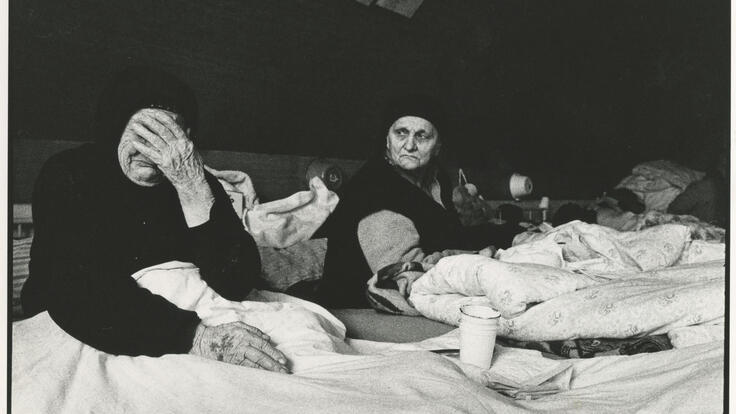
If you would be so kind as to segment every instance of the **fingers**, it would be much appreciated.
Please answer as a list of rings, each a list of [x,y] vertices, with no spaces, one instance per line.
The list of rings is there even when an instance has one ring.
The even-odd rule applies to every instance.
[[[248,325],[244,323],[240,323],[243,328],[249,332],[262,338],[266,341],[270,341],[270,337],[257,328],[250,325]]]
[[[132,140],[131,143],[135,149],[145,156],[158,165],[160,165],[161,161],[161,156],[159,152],[152,148],[136,140]]]
[[[161,111],[149,110],[144,110],[139,112],[134,116],[135,120],[139,122],[163,140],[165,146],[173,143],[176,139],[172,131],[162,122],[158,119],[157,114]]]
[[[284,355],[274,347],[265,339],[261,336],[256,334],[249,333],[251,338],[247,338],[248,345],[263,352],[267,355],[272,359],[277,361],[282,364],[286,364],[286,359]]]
[[[144,125],[138,122],[133,122],[130,124],[130,128],[136,135],[144,140],[159,151],[165,151],[165,149],[168,144],[158,135],[154,133]]]
[[[178,123],[176,118],[165,112],[157,110],[153,112],[153,116],[171,132],[175,138],[180,138],[188,139],[187,135]]]
[[[234,364],[262,369],[280,373],[291,373],[286,366],[287,361],[284,355],[271,344],[263,332],[256,328],[241,322],[233,322],[208,328],[203,331],[199,338],[195,338],[191,352],[196,354],[204,349],[204,356],[213,359]],[[136,143],[142,147],[141,143]]]
[[[145,109],[138,112],[134,117],[161,137],[165,141],[170,144],[177,140],[189,140],[186,133],[177,121],[177,115],[158,109]]]
[[[288,373],[288,369],[283,365],[265,352],[251,345],[245,348],[244,354],[245,360],[252,362],[259,368],[265,369],[273,372]]]

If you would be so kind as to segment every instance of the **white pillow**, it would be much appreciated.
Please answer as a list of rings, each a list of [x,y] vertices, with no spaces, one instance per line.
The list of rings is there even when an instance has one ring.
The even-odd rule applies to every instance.
[[[424,314],[426,309],[446,295],[473,297],[484,297],[505,318],[512,318],[524,312],[530,304],[538,303],[560,295],[587,286],[593,282],[589,277],[566,270],[538,264],[522,263],[507,263],[479,255],[469,255],[465,254],[442,258],[437,264],[413,284],[410,299],[413,305]],[[445,309],[452,314],[447,316],[449,322],[459,321],[459,309]]]

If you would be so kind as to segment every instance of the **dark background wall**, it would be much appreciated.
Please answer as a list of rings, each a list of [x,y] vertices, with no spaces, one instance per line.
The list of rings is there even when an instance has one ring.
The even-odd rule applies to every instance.
[[[98,92],[115,71],[133,62],[159,65],[183,78],[195,88],[202,107],[201,145],[206,149],[363,159],[382,137],[387,127],[379,123],[381,103],[392,94],[416,89],[438,96],[447,106],[453,126],[442,133],[449,157],[456,164],[489,171],[512,169],[532,175],[539,195],[582,198],[599,194],[623,177],[637,161],[669,158],[703,170],[729,147],[729,1],[626,0],[555,0],[427,0],[412,19],[350,0],[183,1],[10,0],[9,133],[11,140],[91,140],[89,126]]]

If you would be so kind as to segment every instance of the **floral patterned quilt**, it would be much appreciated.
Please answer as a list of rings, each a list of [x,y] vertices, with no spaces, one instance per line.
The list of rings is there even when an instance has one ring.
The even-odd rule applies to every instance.
[[[515,263],[505,263],[503,251],[498,260],[475,255],[462,255],[445,258],[414,283],[409,300],[423,316],[458,326],[460,318],[459,307],[467,303],[489,303],[502,313],[499,336],[524,341],[555,341],[582,338],[626,338],[662,334],[698,326],[722,326],[725,312],[725,272],[723,244],[704,244],[699,239],[693,247],[686,227],[675,225],[658,226],[639,232],[618,233],[614,230],[578,222],[529,239],[527,243],[537,244],[540,249],[528,249],[519,255],[505,255]],[[544,249],[554,250],[553,254],[560,257],[559,263],[543,255]],[[704,254],[707,246],[715,247],[715,253]]]

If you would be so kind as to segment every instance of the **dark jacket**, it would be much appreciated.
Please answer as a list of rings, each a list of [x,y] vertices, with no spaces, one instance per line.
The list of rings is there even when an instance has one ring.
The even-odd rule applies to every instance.
[[[194,331],[200,321],[195,312],[181,310],[163,298],[137,286],[131,275],[140,269],[171,260],[191,262],[199,267],[203,279],[215,290],[228,299],[241,300],[246,296],[260,270],[259,254],[253,239],[245,232],[234,211],[224,190],[214,177],[207,172],[206,178],[215,198],[208,222],[193,228],[188,228],[175,189],[167,182],[149,188],[136,185],[127,179],[108,153],[111,148],[89,144],[56,155],[46,162],[35,185],[33,199],[34,238],[31,251],[30,275],[22,291],[23,310],[30,315],[46,310],[58,325],[77,339],[100,350],[114,354],[159,356],[168,353],[185,353],[191,347]]]
[[[380,210],[389,210],[409,218],[414,224],[420,237],[420,248],[428,254],[449,249],[479,250],[492,244],[498,247],[508,247],[519,229],[515,227],[502,227],[487,225],[462,228],[452,201],[452,187],[446,174],[440,171],[438,176],[444,208],[419,188],[402,177],[380,156],[368,161],[350,181],[340,195],[340,202],[327,223],[328,245],[323,279],[318,288],[317,301],[330,308],[362,308],[369,307],[365,294],[366,284],[372,273],[360,246],[357,233],[359,221]]]

